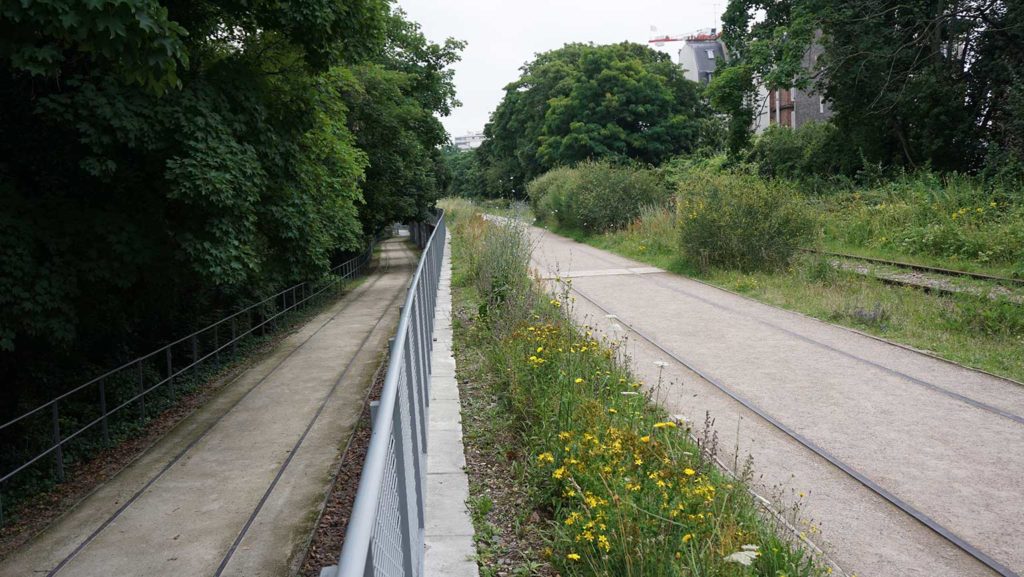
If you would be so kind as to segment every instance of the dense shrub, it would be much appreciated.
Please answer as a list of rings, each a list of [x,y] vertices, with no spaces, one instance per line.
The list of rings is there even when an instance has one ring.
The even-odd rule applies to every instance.
[[[770,270],[786,265],[798,249],[812,238],[815,226],[814,221],[804,203],[787,184],[781,181],[767,182],[755,175],[739,172],[694,171],[680,182],[678,203],[681,250],[688,260],[701,267],[715,266],[743,270]]]
[[[650,169],[615,165],[607,162],[586,162],[571,168],[561,168],[555,169],[531,181],[528,187],[528,194],[537,218],[563,228],[598,233],[619,229],[627,225],[637,217],[643,207],[662,204],[669,199],[670,194],[662,176],[656,171]]]
[[[770,127],[755,140],[746,159],[757,165],[761,175],[767,178],[781,177],[798,179],[828,177],[855,171],[859,164],[859,158],[856,154],[851,157],[848,150],[844,150],[839,141],[836,127],[830,123],[811,122],[794,129],[774,125]]]

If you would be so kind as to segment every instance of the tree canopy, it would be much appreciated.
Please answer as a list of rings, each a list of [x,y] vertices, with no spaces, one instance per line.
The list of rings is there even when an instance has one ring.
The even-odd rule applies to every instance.
[[[24,384],[51,381],[53,389],[75,383],[51,379],[56,367],[102,366],[285,284],[317,277],[392,220],[422,217],[447,179],[438,148],[448,137],[436,116],[448,114],[456,103],[450,66],[458,57],[462,42],[430,43],[404,14],[384,0],[313,0],[229,2],[218,0],[74,0],[66,2],[5,2],[0,5],[0,255],[0,379],[10,383],[0,404],[13,409]]]
[[[999,154],[1024,158],[1019,120],[1024,112],[1021,107],[1024,91],[1024,11],[1020,3],[1001,0],[955,0],[938,2],[922,0],[793,0],[781,3],[762,0],[731,0],[723,17],[723,34],[731,56],[728,71],[714,80],[710,90],[715,107],[735,117],[749,118],[756,81],[771,87],[813,87],[827,98],[845,146],[869,162],[946,170],[975,170]],[[732,142],[734,151],[745,144],[744,121],[735,124]],[[808,67],[805,56],[813,41],[823,46],[824,54]]]
[[[521,78],[505,87],[505,95],[485,129],[486,140],[478,152],[481,172],[491,194],[522,197],[525,193],[525,182],[553,167],[572,164],[587,159],[603,159],[656,164],[673,155],[692,150],[698,146],[701,121],[707,114],[699,96],[696,83],[689,81],[667,55],[638,44],[622,43],[613,45],[569,44],[559,49],[539,54],[521,69]]]

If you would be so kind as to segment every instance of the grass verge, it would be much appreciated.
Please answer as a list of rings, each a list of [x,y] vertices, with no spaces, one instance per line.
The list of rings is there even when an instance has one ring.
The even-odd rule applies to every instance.
[[[994,301],[981,296],[932,294],[914,288],[894,286],[851,272],[836,270],[823,257],[801,254],[786,268],[772,272],[743,272],[720,269],[700,270],[680,257],[673,242],[677,237],[671,216],[662,216],[660,220],[639,221],[626,230],[603,235],[585,235],[572,231],[556,231],[581,242],[730,290],[760,301],[901,343],[965,365],[1024,382],[1024,357],[1020,353],[1024,345],[1024,306],[1003,300]]]
[[[685,428],[655,405],[625,367],[616,343],[597,339],[584,327],[575,326],[566,310],[572,305],[566,294],[550,299],[532,284],[510,286],[493,280],[525,276],[528,268],[520,250],[508,250],[509,243],[525,244],[525,233],[514,225],[490,225],[465,206],[452,211],[455,342],[464,399],[464,431],[470,455],[471,497],[482,574],[640,576],[644,575],[807,576],[824,574],[822,567],[805,551],[782,538],[777,527],[759,513],[743,482],[726,477],[714,467],[715,444],[708,436],[695,444]],[[519,487],[511,496],[493,488]],[[511,557],[525,561],[514,566],[500,561]]]

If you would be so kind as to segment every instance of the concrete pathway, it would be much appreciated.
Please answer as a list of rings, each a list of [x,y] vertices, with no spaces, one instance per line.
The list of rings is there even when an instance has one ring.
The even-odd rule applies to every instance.
[[[287,576],[300,562],[330,485],[337,460],[359,417],[367,387],[398,318],[398,299],[403,296],[417,258],[405,241],[393,240],[382,243],[379,269],[360,286],[286,338],[278,348],[219,392],[215,398],[184,420],[152,448],[27,545],[0,564],[0,576],[57,575],[71,577]]]
[[[795,313],[788,312],[678,276],[533,228],[534,264],[541,276],[572,278],[576,317],[614,337],[628,339],[626,346],[640,376],[670,412],[684,415],[700,430],[708,413],[714,420],[725,462],[732,464],[752,455],[758,492],[783,495],[785,503],[799,503],[801,518],[812,519],[820,531],[800,526],[848,574],[877,577],[964,577],[996,574],[975,559],[711,384],[710,378],[721,383],[796,434],[803,437],[1006,567],[1007,574],[1024,572],[1024,406],[1024,387]],[[663,370],[654,363],[667,362]]]
[[[451,283],[450,236],[444,253],[437,305],[435,311],[434,346],[432,353],[432,369],[429,412],[427,486],[425,517],[425,577],[477,577],[478,569],[475,559],[474,531],[466,502],[469,495],[468,478],[464,469],[466,465],[462,437],[460,397],[455,375],[456,366],[452,351],[453,337],[451,319],[452,304]]]

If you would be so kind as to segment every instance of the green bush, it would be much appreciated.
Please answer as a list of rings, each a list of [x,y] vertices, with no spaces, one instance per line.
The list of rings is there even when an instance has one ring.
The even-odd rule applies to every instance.
[[[579,230],[590,233],[599,233],[620,229],[635,220],[643,207],[664,204],[671,196],[661,174],[651,169],[615,165],[607,162],[586,162],[571,168],[557,168],[529,182],[527,191],[536,216],[539,220],[567,229]]]
[[[811,122],[794,129],[774,125],[770,127],[755,140],[746,160],[757,165],[761,175],[767,178],[788,178],[799,179],[829,177],[854,171],[859,163],[859,157],[851,156],[840,144],[836,127],[830,123]]]
[[[767,182],[755,175],[738,172],[695,171],[680,181],[678,203],[681,250],[686,258],[701,268],[718,267],[737,269],[744,271],[777,269],[787,265],[797,250],[812,239],[816,225],[804,202],[785,181]]]

